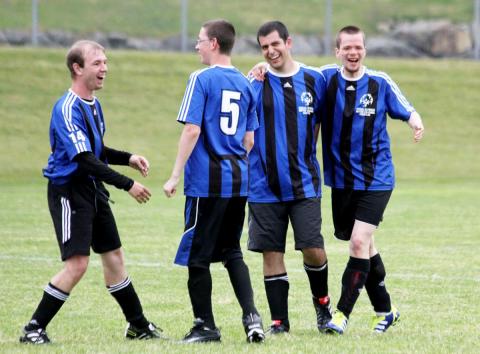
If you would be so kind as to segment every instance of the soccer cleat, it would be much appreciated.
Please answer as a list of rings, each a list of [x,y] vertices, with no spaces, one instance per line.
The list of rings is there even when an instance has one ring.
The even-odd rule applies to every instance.
[[[199,318],[194,320],[194,325],[191,329],[185,336],[181,342],[184,343],[196,343],[217,342],[221,342],[221,335],[219,329],[215,328],[211,329],[205,326],[203,320]]]
[[[320,332],[324,333],[326,328],[327,323],[332,319],[330,300],[329,296],[319,299],[314,297],[312,298],[317,318],[317,327]]]
[[[273,320],[272,324],[269,328],[266,333],[269,335],[275,335],[288,333],[290,329],[289,322],[288,320]]]
[[[19,340],[22,343],[41,344],[45,344],[50,343],[50,339],[48,338],[47,334],[43,328],[39,328],[30,330],[28,330],[24,326],[23,332],[23,336],[20,337]]]
[[[242,321],[245,331],[247,338],[247,342],[252,343],[259,343],[264,341],[265,335],[261,318],[258,314],[253,314],[251,313],[242,319]]]
[[[142,340],[155,339],[159,339],[163,338],[162,333],[162,329],[157,327],[153,323],[149,323],[148,327],[142,328],[138,328],[128,322],[125,334],[125,338],[132,340]]]
[[[374,332],[378,333],[382,333],[386,332],[389,327],[395,325],[399,322],[400,318],[400,314],[398,310],[393,306],[392,305],[391,312],[385,315],[378,316],[378,315],[374,316],[373,320],[372,321],[372,325]]]
[[[348,323],[348,319],[341,311],[337,310],[336,310],[331,320],[327,323],[325,328],[325,332],[329,334],[335,334],[342,335],[345,331]]]

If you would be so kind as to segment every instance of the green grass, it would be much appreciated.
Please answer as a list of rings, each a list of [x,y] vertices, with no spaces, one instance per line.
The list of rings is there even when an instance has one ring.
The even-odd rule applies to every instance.
[[[121,32],[137,36],[153,36],[162,37],[180,33],[180,0],[144,0],[140,2],[121,0],[51,0],[39,2],[39,20],[41,30],[63,29],[78,33],[91,33],[96,31],[109,32]],[[325,9],[325,0],[280,1],[261,1],[247,0],[241,1],[197,0],[189,2],[188,28],[190,35],[195,36],[201,24],[208,19],[225,18],[233,22],[239,34],[254,34],[261,23],[274,19],[279,19],[285,22],[292,33],[323,33],[323,25]],[[358,24],[369,33],[376,32],[377,23],[392,20],[406,20],[447,18],[455,22],[471,23],[472,19],[473,0],[428,0],[424,1],[408,0],[397,1],[393,0],[334,0],[333,5],[333,31],[349,24]],[[31,0],[0,0],[0,28],[31,29]]]
[[[476,352],[480,319],[478,301],[480,277],[479,239],[480,185],[478,102],[480,64],[471,61],[391,60],[367,60],[368,66],[388,72],[423,116],[426,127],[425,139],[419,144],[413,144],[409,126],[394,120],[389,121],[397,179],[397,185],[376,238],[388,271],[387,284],[394,302],[402,313],[401,323],[383,336],[371,335],[369,327],[372,312],[366,295],[362,294],[352,316],[347,334],[340,338],[320,336],[315,327],[315,317],[300,255],[293,251],[290,234],[286,259],[291,285],[290,300],[291,336],[271,340],[259,347],[247,346],[240,323],[240,311],[221,265],[212,265],[214,311],[223,336],[223,344],[187,347],[173,343],[127,343],[122,338],[124,323],[121,312],[104,288],[99,257],[93,254],[89,270],[64,307],[49,326],[48,331],[55,344],[47,348],[35,349],[17,344],[20,328],[29,319],[41,296],[43,285],[62,267],[46,203],[46,182],[40,173],[49,153],[48,128],[51,105],[71,83],[64,62],[64,50],[41,50],[0,48],[0,145],[2,153],[0,157],[0,292],[2,296],[0,336],[0,352],[112,353],[171,352],[246,352],[311,353],[315,352],[400,353],[418,352],[425,353]],[[151,203],[139,206],[126,193],[110,188],[115,203],[113,207],[126,252],[127,268],[141,297],[146,314],[172,337],[179,340],[191,325],[192,316],[186,285],[186,270],[172,264],[183,223],[183,196],[167,200],[160,189],[171,171],[181,127],[175,119],[189,73],[201,66],[195,54],[186,55],[109,51],[109,76],[104,90],[99,92],[107,122],[106,144],[146,155],[152,163],[151,175],[144,182],[153,192]],[[333,238],[328,189],[324,189],[323,210],[323,231],[330,263],[329,289],[335,303],[338,299],[341,275],[348,257],[347,245]],[[267,323],[269,315],[263,287],[261,256],[246,251],[245,256],[251,272],[257,304]],[[234,63],[245,72],[258,57],[236,57]],[[323,65],[332,58],[300,58],[308,64]],[[136,172],[120,169],[132,177]]]

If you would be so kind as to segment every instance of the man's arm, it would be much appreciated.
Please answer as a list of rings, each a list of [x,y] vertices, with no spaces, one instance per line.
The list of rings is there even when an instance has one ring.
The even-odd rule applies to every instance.
[[[123,175],[112,169],[107,165],[98,159],[96,157],[92,152],[83,152],[74,157],[73,161],[78,163],[78,166],[82,173],[93,176],[99,180],[123,190],[128,191],[129,194],[140,203],[144,203],[148,201],[151,194],[149,190],[144,186],[128,177]]]
[[[413,129],[414,133],[414,142],[418,142],[422,139],[424,131],[424,128],[422,120],[419,114],[415,111],[413,111],[410,116],[409,120],[408,121],[408,125]]]
[[[243,139],[243,145],[247,151],[247,154],[249,154],[254,144],[254,132],[252,131],[247,131]]]
[[[114,165],[128,165],[133,168],[139,171],[145,178],[148,174],[149,168],[149,164],[148,160],[144,157],[139,155],[132,154],[128,152],[118,150],[105,146],[104,145],[104,150],[108,163]]]
[[[167,197],[171,197],[175,195],[177,186],[182,172],[186,163],[192,152],[197,142],[201,132],[201,129],[198,125],[186,123],[181,134],[178,145],[178,150],[173,170],[169,179],[164,185],[163,188],[164,192]]]

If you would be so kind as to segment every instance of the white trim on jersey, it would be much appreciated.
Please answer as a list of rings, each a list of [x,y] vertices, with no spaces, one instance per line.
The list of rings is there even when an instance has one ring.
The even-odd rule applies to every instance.
[[[187,117],[186,116],[187,113],[189,109],[196,81],[199,74],[207,70],[212,68],[208,67],[194,72],[190,75],[189,82],[185,91],[184,97],[181,104],[179,112],[177,117],[177,121],[181,122],[185,122]]]
[[[71,235],[71,210],[69,201],[67,198],[61,197],[62,211],[62,244],[64,244],[70,239]]]
[[[70,133],[77,129],[76,128],[74,124],[72,122],[72,107],[74,102],[76,98],[76,96],[73,92],[69,91],[67,96],[64,101],[62,105],[62,113],[67,129]]]
[[[372,76],[376,76],[384,79],[391,88],[398,100],[402,105],[408,112],[413,112],[414,110],[413,106],[409,103],[405,97],[401,92],[399,88],[393,80],[386,73],[378,71],[367,69],[366,73]]]
[[[117,284],[109,286],[107,286],[108,291],[111,293],[113,293],[125,288],[126,287],[131,283],[131,280],[129,276],[127,276],[127,278],[121,282]]]
[[[49,284],[44,288],[44,290],[45,292],[59,300],[60,300],[64,302],[68,299],[69,295],[62,292],[54,288]]]

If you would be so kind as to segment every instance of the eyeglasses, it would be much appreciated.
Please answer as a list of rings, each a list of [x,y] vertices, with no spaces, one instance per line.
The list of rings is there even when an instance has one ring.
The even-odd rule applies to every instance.
[[[196,43],[199,44],[206,41],[210,41],[212,39],[197,39]]]

